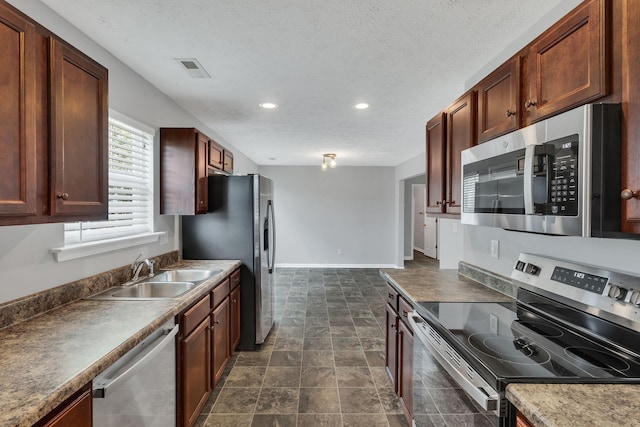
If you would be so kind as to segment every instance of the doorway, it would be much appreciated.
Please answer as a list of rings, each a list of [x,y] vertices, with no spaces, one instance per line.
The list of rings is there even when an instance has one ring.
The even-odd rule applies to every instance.
[[[417,251],[430,258],[438,259],[437,244],[437,219],[426,215],[426,189],[425,184],[411,184],[412,203],[411,206],[412,217],[411,221],[412,227],[412,248],[414,252]]]

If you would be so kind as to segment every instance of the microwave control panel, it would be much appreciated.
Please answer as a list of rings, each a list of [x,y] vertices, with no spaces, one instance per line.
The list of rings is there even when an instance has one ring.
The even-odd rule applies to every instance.
[[[547,205],[545,210],[547,215],[575,216],[578,214],[578,190],[579,178],[578,169],[579,165],[578,154],[578,135],[571,136],[545,143],[545,145],[553,146],[553,153],[549,159],[548,190]]]

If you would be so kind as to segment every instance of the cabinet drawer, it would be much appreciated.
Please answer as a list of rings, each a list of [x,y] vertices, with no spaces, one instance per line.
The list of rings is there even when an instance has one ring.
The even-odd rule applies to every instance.
[[[217,307],[229,294],[230,290],[230,279],[228,278],[222,282],[215,287],[212,293],[213,295],[213,308]]]
[[[413,309],[412,305],[401,296],[399,296],[398,301],[398,315],[407,326],[409,325],[408,318]]]
[[[240,285],[240,269],[237,269],[231,274],[230,279],[231,283],[230,284],[230,290],[233,290]]]
[[[196,326],[200,324],[210,313],[210,297],[208,293],[199,301],[189,309],[183,313],[181,321],[181,332],[182,336],[186,336],[194,330]]]
[[[398,293],[395,288],[388,283],[387,284],[386,294],[385,298],[387,302],[393,309],[397,311],[398,307]]]

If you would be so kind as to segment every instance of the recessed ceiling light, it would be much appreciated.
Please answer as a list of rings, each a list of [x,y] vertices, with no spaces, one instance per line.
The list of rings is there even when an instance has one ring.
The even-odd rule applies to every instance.
[[[278,107],[278,105],[274,103],[268,102],[263,102],[265,103],[260,103],[259,106],[266,109],[273,109]]]
[[[367,103],[359,103],[355,105],[354,104],[354,108],[359,109],[365,109],[369,108],[369,104]]]

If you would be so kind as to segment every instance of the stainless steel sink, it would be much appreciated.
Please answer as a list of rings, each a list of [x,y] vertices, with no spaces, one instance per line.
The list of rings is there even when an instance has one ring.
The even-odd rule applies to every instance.
[[[148,279],[149,281],[158,282],[196,282],[203,281],[223,271],[221,270],[210,270],[188,269],[176,269],[174,270],[168,270],[156,275],[153,277]]]
[[[134,298],[138,299],[143,298],[175,298],[183,294],[197,286],[193,282],[181,281],[147,281],[124,288],[112,294],[112,297],[117,298]]]
[[[208,279],[224,271],[220,269],[211,270],[197,269],[176,269],[164,271],[152,277],[144,278],[133,283],[128,282],[121,286],[113,287],[88,298],[95,300],[146,300],[171,299],[180,297]]]

